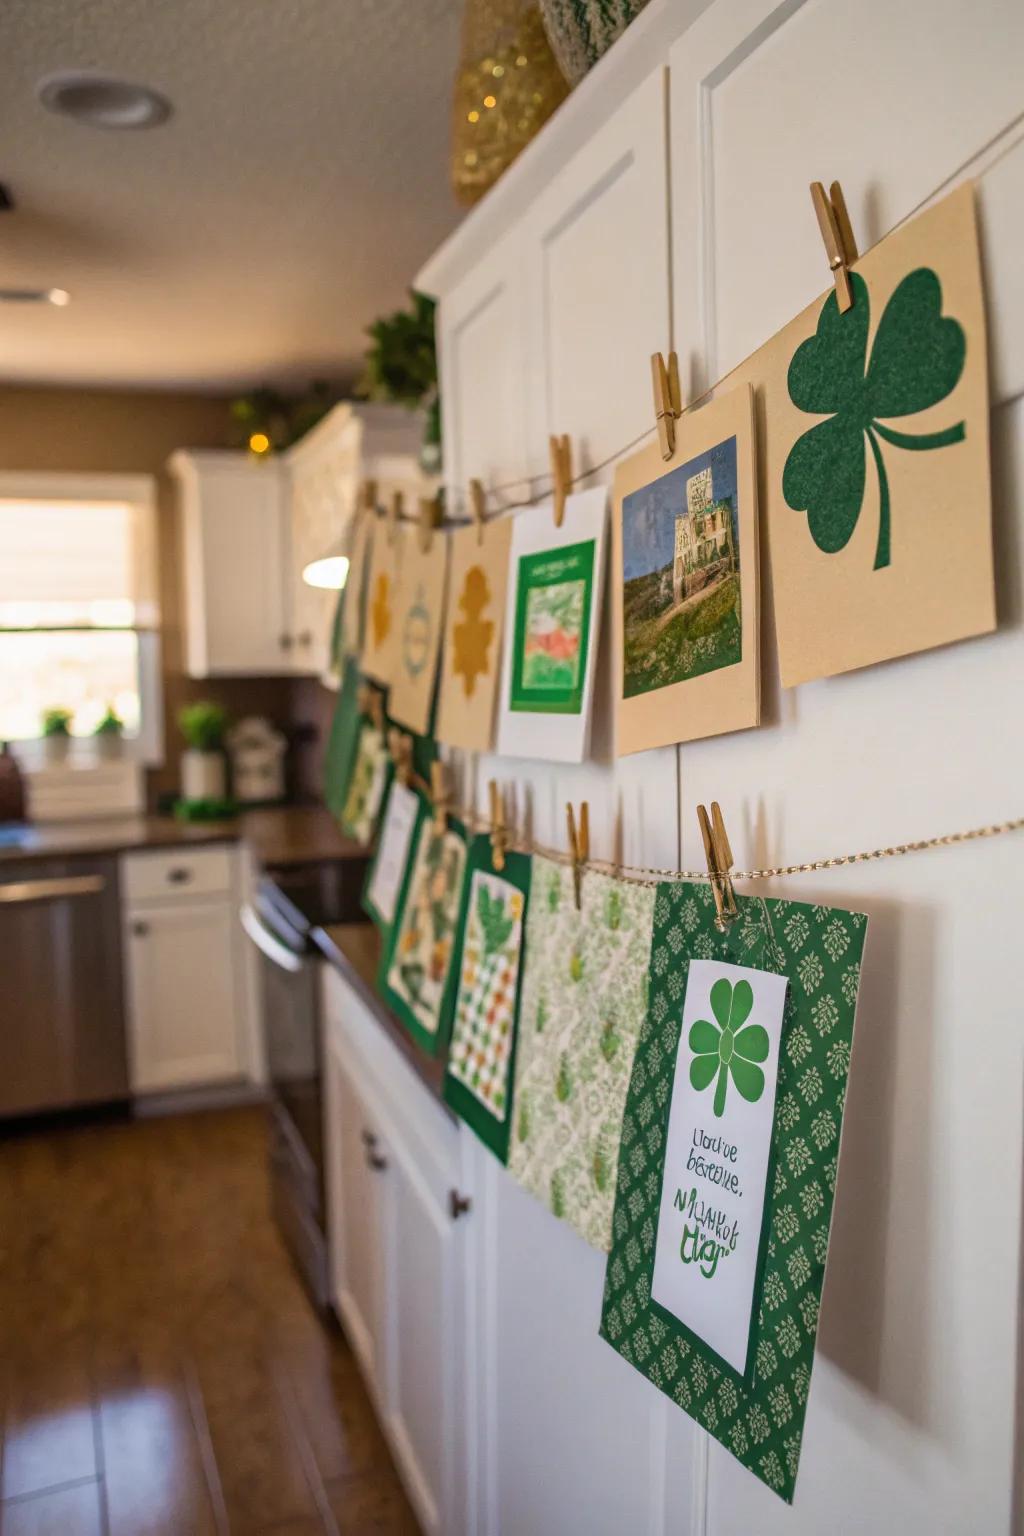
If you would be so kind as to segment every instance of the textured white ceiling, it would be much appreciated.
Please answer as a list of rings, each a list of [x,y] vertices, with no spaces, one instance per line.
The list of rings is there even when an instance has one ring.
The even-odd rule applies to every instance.
[[[351,376],[365,347],[364,326],[383,310],[401,302],[414,272],[459,218],[446,176],[451,86],[458,51],[459,0],[4,0],[0,57],[0,177],[16,198],[16,212],[0,214],[0,286],[65,287],[73,297],[67,309],[0,307],[0,381],[219,388]],[[102,70],[151,84],[169,96],[176,110],[167,126],[149,131],[113,132],[84,127],[47,113],[35,100],[35,83],[48,72],[74,68]]]

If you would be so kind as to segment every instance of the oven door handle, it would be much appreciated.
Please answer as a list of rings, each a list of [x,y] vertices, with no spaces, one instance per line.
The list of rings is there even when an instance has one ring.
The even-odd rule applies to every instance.
[[[280,968],[293,974],[302,971],[304,964],[304,958],[293,951],[272,933],[260,919],[251,904],[245,903],[240,909],[239,916],[244,931],[264,956]]]

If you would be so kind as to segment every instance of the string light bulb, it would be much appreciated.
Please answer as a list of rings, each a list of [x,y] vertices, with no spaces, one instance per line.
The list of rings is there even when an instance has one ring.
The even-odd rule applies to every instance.
[[[269,436],[260,430],[250,434],[248,441],[249,450],[256,456],[262,456],[270,452],[271,444]]]

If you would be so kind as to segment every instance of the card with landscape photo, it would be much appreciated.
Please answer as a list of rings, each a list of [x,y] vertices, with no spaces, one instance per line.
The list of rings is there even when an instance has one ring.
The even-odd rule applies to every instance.
[[[677,422],[674,458],[666,465],[656,442],[618,467],[615,480],[614,555],[617,755],[757,725],[759,708],[757,503],[751,390],[731,391]]]

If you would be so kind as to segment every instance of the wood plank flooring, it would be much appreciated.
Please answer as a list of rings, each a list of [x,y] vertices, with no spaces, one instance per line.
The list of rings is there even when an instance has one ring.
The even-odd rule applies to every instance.
[[[415,1536],[417,1529],[347,1344],[312,1312],[270,1220],[263,1112],[243,1109],[139,1122],[96,1125],[0,1137],[0,1394],[3,1440],[0,1468],[1,1536],[383,1536]]]

